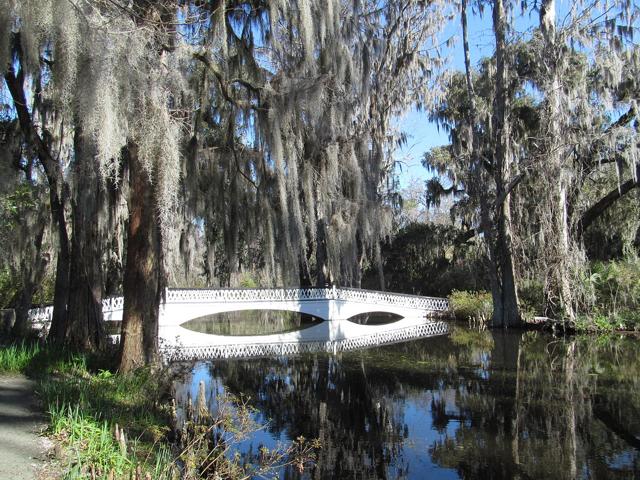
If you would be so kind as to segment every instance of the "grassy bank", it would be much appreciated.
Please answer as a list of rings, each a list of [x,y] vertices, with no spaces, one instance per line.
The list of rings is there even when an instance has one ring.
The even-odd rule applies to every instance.
[[[162,382],[162,375],[153,374],[148,370],[141,370],[131,375],[117,375],[108,370],[110,357],[74,354],[32,343],[23,343],[0,347],[0,373],[25,373],[37,381],[36,393],[49,417],[48,434],[54,439],[64,452],[60,460],[64,478],[177,478],[177,469],[166,442],[171,416],[167,395],[168,386]]]
[[[576,297],[581,299],[576,311],[576,321],[564,325],[561,319],[549,319],[541,323],[535,322],[535,317],[546,318],[543,289],[542,284],[533,281],[523,282],[518,291],[521,313],[526,323],[567,329],[572,332],[602,334],[612,332],[627,332],[640,333],[640,258],[633,255],[621,259],[604,262],[593,262],[584,276],[575,286],[577,292]],[[449,296],[452,313],[459,320],[483,326],[489,322],[493,308],[491,294],[484,291],[454,291]]]
[[[251,418],[252,409],[246,401],[233,398],[218,399],[218,413],[212,417],[208,412],[203,383],[196,402],[186,407],[180,428],[170,428],[176,423],[174,408],[169,395],[171,376],[168,372],[143,369],[127,375],[111,373],[112,357],[101,355],[75,354],[36,344],[23,343],[0,347],[0,372],[25,373],[38,381],[36,391],[49,418],[48,434],[61,449],[60,468],[64,479],[137,479],[216,478],[240,479],[271,476],[285,465],[294,465],[300,470],[315,458],[318,442],[298,438],[288,447],[271,451],[262,449],[252,457],[241,456],[234,451],[239,442],[258,427]]]

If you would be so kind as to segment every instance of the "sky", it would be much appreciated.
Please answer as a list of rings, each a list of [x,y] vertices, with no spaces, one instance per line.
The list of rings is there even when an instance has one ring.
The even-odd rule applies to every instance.
[[[445,145],[449,143],[448,134],[437,127],[436,123],[430,122],[426,113],[413,110],[398,120],[398,127],[407,134],[407,144],[396,152],[396,159],[402,168],[398,172],[401,190],[417,179],[423,181],[431,176],[421,164],[422,155],[435,146]],[[470,7],[468,11],[468,21],[471,64],[476,66],[482,58],[492,54],[494,46],[492,27],[491,11],[488,5],[482,15],[472,13]],[[442,41],[452,36],[456,39],[453,47],[442,52],[449,58],[448,64],[457,70],[464,70],[464,60],[462,46],[462,29],[459,16],[443,31]],[[516,32],[525,32],[530,31],[532,27],[538,24],[538,11],[530,11],[524,15],[520,14],[520,8],[516,7],[513,13]],[[566,11],[568,7],[566,1],[558,0],[558,12]]]

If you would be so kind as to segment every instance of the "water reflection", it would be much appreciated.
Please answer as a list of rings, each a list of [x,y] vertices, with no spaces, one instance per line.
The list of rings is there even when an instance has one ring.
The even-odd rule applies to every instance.
[[[349,318],[348,321],[359,324],[364,325],[383,325],[396,322],[404,318],[403,316],[387,312],[368,312],[366,313],[359,314]]]
[[[244,310],[246,311],[227,312],[200,317],[189,321],[180,326],[196,332],[209,334],[234,336],[243,335],[264,335],[298,330],[316,325],[324,320],[314,316],[297,312],[266,310]]]
[[[301,474],[292,468],[280,473],[282,478],[359,478],[363,479],[428,478],[562,478],[637,478],[640,474],[639,440],[640,436],[640,342],[632,339],[557,338],[537,333],[477,332],[455,328],[451,335],[334,356],[318,354],[305,357],[202,363],[195,365],[188,380],[176,385],[178,400],[186,401],[189,392],[194,396],[199,381],[205,379],[211,396],[224,391],[250,396],[259,420],[268,426],[238,446],[243,453],[258,450],[259,445],[275,446],[276,442],[297,437],[320,438],[323,446],[316,466]]]

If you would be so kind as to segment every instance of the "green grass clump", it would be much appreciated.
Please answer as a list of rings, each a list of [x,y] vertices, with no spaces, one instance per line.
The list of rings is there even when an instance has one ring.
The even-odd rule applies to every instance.
[[[64,462],[65,478],[138,478],[144,478],[147,473],[153,478],[174,478],[177,471],[165,439],[171,423],[171,412],[166,397],[168,377],[145,368],[128,375],[112,373],[109,369],[113,362],[110,356],[75,353],[48,345],[42,346],[24,343],[0,348],[0,365],[3,371],[26,373],[37,380],[36,392],[50,417],[49,433],[55,438],[67,453]]]
[[[460,291],[454,290],[449,296],[450,307],[457,320],[461,320],[478,323],[487,323],[491,317],[493,307],[491,294],[485,291],[473,292],[475,291]]]
[[[170,452],[166,447],[160,445],[155,448],[150,448],[134,438],[128,440],[123,430],[96,416],[88,414],[80,405],[64,404],[60,405],[50,405],[49,411],[52,435],[59,441],[67,446],[70,463],[66,478],[85,478],[89,476],[97,478],[129,478],[135,470],[150,474],[152,478],[172,478],[174,474]]]
[[[28,367],[36,356],[40,353],[41,349],[40,345],[37,343],[22,342],[22,343],[4,346],[0,346],[0,373],[24,373]]]

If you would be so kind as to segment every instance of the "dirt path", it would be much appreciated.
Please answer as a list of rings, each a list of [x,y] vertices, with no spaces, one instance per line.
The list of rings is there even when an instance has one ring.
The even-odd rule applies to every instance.
[[[0,376],[0,480],[10,480],[37,479],[37,473],[43,466],[48,443],[46,439],[38,435],[44,424],[44,418],[35,400],[33,392],[34,382],[23,376]]]

